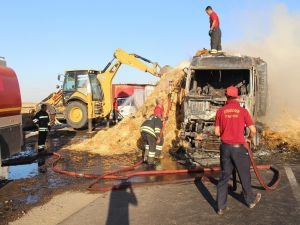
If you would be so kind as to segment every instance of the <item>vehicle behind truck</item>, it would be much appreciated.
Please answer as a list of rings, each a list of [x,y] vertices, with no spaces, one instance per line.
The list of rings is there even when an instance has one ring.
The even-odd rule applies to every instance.
[[[194,57],[189,68],[184,71],[187,73],[186,79],[184,103],[184,121],[182,124],[182,130],[181,134],[182,138],[188,141],[192,149],[212,151],[219,149],[220,140],[214,134],[216,111],[226,104],[225,89],[232,85],[238,88],[240,97],[240,105],[248,110],[257,125],[260,117],[265,116],[267,105],[267,64],[262,59],[246,56],[234,56],[230,55],[220,56],[203,55],[205,56]],[[254,141],[254,145],[258,145],[260,132],[258,132],[257,136]],[[244,134],[247,135],[247,129]],[[261,127],[257,127],[259,131]]]

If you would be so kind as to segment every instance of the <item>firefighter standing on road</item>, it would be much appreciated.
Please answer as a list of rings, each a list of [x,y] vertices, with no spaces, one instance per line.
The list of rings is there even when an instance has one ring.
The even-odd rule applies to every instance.
[[[160,158],[161,151],[163,142],[161,135],[162,125],[163,127],[162,118],[163,112],[161,107],[155,107],[154,114],[147,119],[141,126],[141,135],[143,140],[145,144],[144,161],[148,163],[149,165],[153,165],[155,157]],[[158,145],[158,148],[155,146]]]
[[[221,137],[222,145],[221,143],[220,162],[222,170],[220,179],[217,188],[217,203],[218,209],[217,213],[220,215],[224,214],[227,202],[228,187],[228,183],[234,167],[238,172],[243,190],[245,201],[250,208],[254,208],[256,204],[260,201],[261,193],[257,193],[255,197],[251,188],[250,159],[246,148],[244,147],[245,141],[250,142],[257,132],[253,121],[248,111],[244,108],[240,106],[239,102],[238,89],[233,86],[226,88],[227,102],[225,106],[218,110],[216,114],[216,119],[215,134]],[[244,130],[246,126],[250,128],[250,136],[245,140],[244,135]]]
[[[38,127],[38,156],[39,154],[38,164],[40,168],[44,165],[45,161],[44,157],[43,156],[45,153],[45,144],[47,137],[47,136],[49,129],[49,122],[50,122],[48,113],[47,112],[47,106],[46,104],[42,104],[41,106],[41,110],[38,112],[36,114],[33,119],[33,121]]]
[[[222,52],[221,41],[221,32],[219,19],[217,13],[213,11],[212,7],[211,6],[207,6],[205,10],[208,15],[209,15],[210,25],[209,35],[211,39],[211,54],[216,54]]]

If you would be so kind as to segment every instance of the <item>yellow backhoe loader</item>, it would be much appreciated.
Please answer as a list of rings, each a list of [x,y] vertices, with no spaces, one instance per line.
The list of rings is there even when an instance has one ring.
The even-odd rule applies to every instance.
[[[88,124],[89,131],[91,131],[93,126],[93,121],[100,118],[108,118],[112,110],[112,81],[122,64],[125,64],[149,73],[155,76],[159,77],[159,71],[160,67],[158,63],[155,63],[136,54],[129,54],[121,49],[117,49],[114,54],[113,58],[102,71],[88,69],[84,70],[71,70],[65,71],[62,88],[57,92],[52,94],[41,102],[50,105],[50,114],[55,114],[58,119],[62,118],[66,119],[68,125],[76,129],[84,128]],[[151,67],[147,65],[151,63]],[[60,75],[58,79],[61,79]]]

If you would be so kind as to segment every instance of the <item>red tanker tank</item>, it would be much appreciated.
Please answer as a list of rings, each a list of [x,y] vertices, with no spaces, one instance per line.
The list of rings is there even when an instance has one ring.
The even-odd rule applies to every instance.
[[[0,66],[0,100],[1,98],[0,105],[0,117],[12,116],[16,115],[20,115],[21,109],[21,98],[18,80],[16,75],[14,71],[8,67]]]

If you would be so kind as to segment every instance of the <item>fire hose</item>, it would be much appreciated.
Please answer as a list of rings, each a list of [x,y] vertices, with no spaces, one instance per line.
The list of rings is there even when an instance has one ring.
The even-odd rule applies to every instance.
[[[127,187],[129,183],[126,183],[130,178],[140,176],[162,176],[180,174],[203,173],[213,172],[217,172],[221,171],[221,167],[211,167],[213,168],[205,167],[200,167],[195,169],[167,170],[162,170],[140,171],[128,173],[127,174],[117,175],[124,172],[133,170],[138,167],[143,163],[143,160],[139,161],[133,165],[119,169],[107,172],[101,175],[81,173],[69,171],[62,170],[57,168],[56,166],[61,157],[60,153],[54,153],[53,155],[55,158],[52,164],[52,170],[57,173],[75,177],[80,177],[92,179],[96,179],[89,186],[86,190],[93,191],[98,191],[103,192],[113,190],[122,189]],[[271,191],[276,189],[279,185],[280,177],[279,171],[270,165],[256,165],[256,164],[253,158],[253,155],[248,145],[247,148],[252,166],[251,167],[254,171],[258,180],[265,190]],[[156,182],[150,183],[144,183],[133,185],[131,186],[136,187],[140,187],[152,185],[165,184],[169,184],[191,182],[195,180],[194,178],[180,180]],[[275,180],[272,185],[268,186],[260,174],[259,170],[265,170],[267,169],[272,171],[276,176]],[[94,187],[97,183],[106,180],[115,180],[124,181],[121,184],[108,187]]]
[[[131,171],[140,166],[143,162],[143,160],[137,162],[133,165],[107,172],[101,175],[90,174],[67,171],[59,169],[56,166],[61,157],[60,153],[52,153],[55,158],[52,164],[52,170],[57,173],[63,174],[76,177],[82,177],[92,179],[96,179],[89,186],[86,190],[93,191],[98,191],[103,192],[107,191],[120,189],[128,187],[128,180],[133,177],[142,176],[162,176],[178,174],[203,173],[213,172],[217,172],[221,171],[221,167],[199,167],[195,169],[168,170],[163,170],[141,171],[126,173],[128,174],[116,175],[124,172]],[[270,165],[256,165],[254,159],[253,154],[248,143],[246,141],[245,146],[248,152],[252,167],[257,178],[259,182],[263,187],[266,190],[270,191],[274,190],[278,187],[280,180],[280,175],[277,169]],[[189,179],[185,179],[170,181],[165,181],[148,183],[144,183],[132,185],[134,187],[140,187],[152,185],[165,184],[169,184],[191,182],[195,181],[195,178],[191,178]],[[273,178],[275,178],[272,185],[267,185],[260,173],[259,170],[271,170],[275,174]],[[121,184],[108,187],[94,187],[97,183],[106,180],[115,180],[124,181]],[[168,98],[168,105],[166,113],[166,118],[167,118],[172,106],[172,94],[170,88]],[[166,119],[163,124],[161,136],[166,126]],[[233,178],[234,184],[232,185],[236,187],[235,173]]]
[[[275,190],[278,186],[281,178],[280,177],[279,171],[277,169],[270,165],[263,165],[265,166],[256,165],[255,161],[254,160],[253,154],[251,150],[248,142],[245,142],[245,146],[248,152],[252,167],[257,178],[259,182],[263,187],[266,190],[271,191]],[[272,171],[277,175],[277,179],[273,182],[273,185],[268,186],[265,182],[261,175],[259,171],[259,169],[267,169]]]

